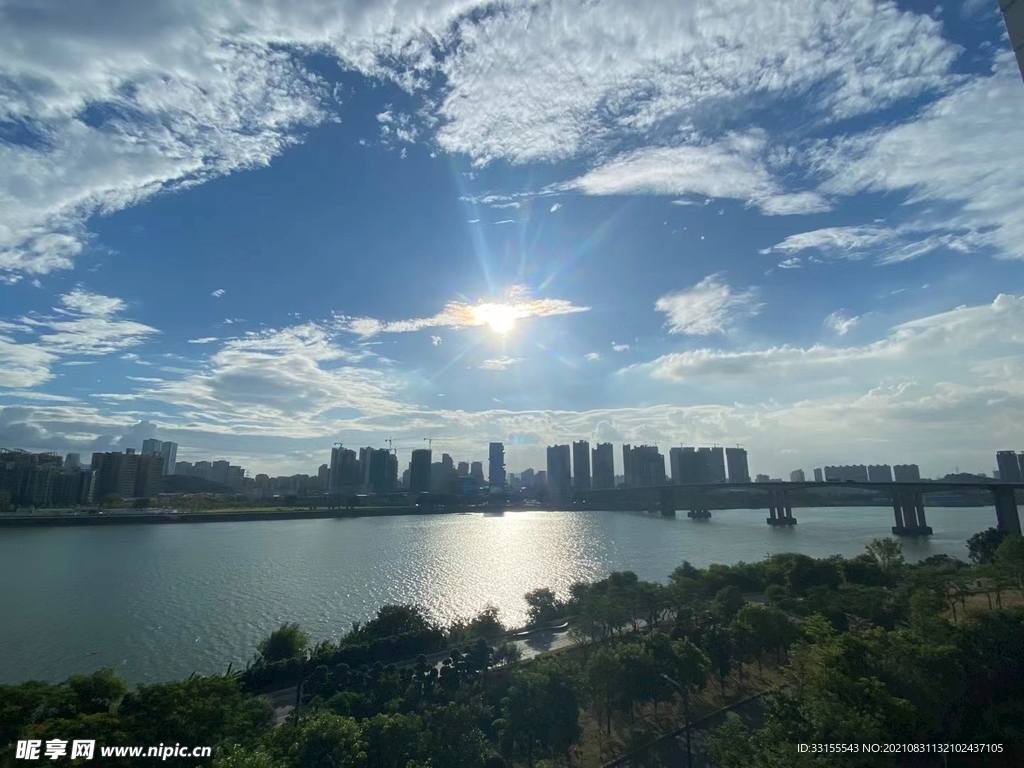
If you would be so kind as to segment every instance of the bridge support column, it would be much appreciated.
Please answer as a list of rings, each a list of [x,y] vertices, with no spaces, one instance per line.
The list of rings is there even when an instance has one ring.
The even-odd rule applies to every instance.
[[[676,506],[674,492],[669,488],[662,488],[660,492],[660,511],[662,516],[667,517],[675,517],[676,513]]]
[[[1019,515],[1016,503],[1014,488],[992,488],[997,519],[997,526],[999,530],[1006,531],[1012,535],[1021,535],[1021,527]]]
[[[924,512],[923,495],[920,491],[902,491],[894,495],[894,512],[897,524],[892,528],[892,534],[899,536],[930,536],[933,532],[932,528],[927,525]]]
[[[769,508],[770,514],[766,521],[769,526],[790,526],[795,525],[797,521],[792,515],[792,508],[787,503],[785,491],[775,491],[772,495]]]

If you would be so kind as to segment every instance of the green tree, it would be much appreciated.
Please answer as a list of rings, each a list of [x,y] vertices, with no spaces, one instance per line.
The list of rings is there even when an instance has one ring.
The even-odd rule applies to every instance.
[[[866,546],[866,553],[871,556],[878,565],[882,572],[889,576],[897,575],[902,569],[904,565],[904,559],[902,549],[902,542],[891,536],[871,539]]]
[[[264,639],[260,641],[257,647],[258,654],[263,661],[269,663],[301,657],[310,643],[310,638],[308,634],[302,631],[298,623],[290,623],[286,622]]]
[[[287,753],[292,764],[304,768],[361,768],[367,764],[367,757],[360,727],[355,720],[326,712],[320,712],[294,726],[284,725],[275,736],[279,743],[289,744]]]
[[[405,768],[409,760],[422,755],[422,747],[423,731],[421,719],[415,715],[391,714],[379,714],[371,718],[365,720],[360,724],[361,738],[367,758],[364,764],[367,768]]]
[[[526,594],[525,598],[528,608],[529,621],[531,625],[539,625],[557,618],[559,613],[558,604],[554,592],[548,588],[538,588]]]
[[[994,560],[996,552],[1003,541],[1010,534],[1006,531],[995,528],[989,528],[984,531],[977,532],[967,540],[967,544],[970,560],[977,565],[982,565],[990,563]]]
[[[509,641],[497,646],[494,650],[492,656],[493,661],[496,665],[516,663],[522,658],[522,651],[516,643]]]
[[[1024,591],[1024,536],[1009,536],[997,548],[994,558],[994,562],[998,569],[1004,573],[1009,581],[1019,590]]]
[[[620,689],[620,682],[622,675],[622,666],[617,656],[610,648],[601,647],[589,659],[585,668],[586,687],[598,718],[598,726],[600,727],[603,714],[607,736],[611,736],[611,717]]]
[[[263,745],[251,747],[235,744],[230,746],[219,748],[212,764],[213,768],[290,768],[284,758],[276,754]]]
[[[712,610],[721,621],[728,622],[732,620],[745,603],[743,595],[738,587],[729,585],[723,588],[716,593],[712,603]]]
[[[84,675],[73,675],[68,678],[67,684],[77,701],[77,711],[86,714],[95,714],[109,712],[114,708],[129,691],[127,684],[112,671],[108,668]]]

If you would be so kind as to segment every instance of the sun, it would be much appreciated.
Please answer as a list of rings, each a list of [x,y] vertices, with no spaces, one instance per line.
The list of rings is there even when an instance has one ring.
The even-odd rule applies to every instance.
[[[508,304],[492,304],[480,304],[473,308],[474,319],[479,324],[486,324],[497,334],[504,335],[512,331],[515,326],[515,320],[521,315],[516,307]]]

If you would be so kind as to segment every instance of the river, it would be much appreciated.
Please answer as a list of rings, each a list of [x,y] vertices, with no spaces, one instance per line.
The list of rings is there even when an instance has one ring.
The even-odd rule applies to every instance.
[[[888,508],[794,509],[799,524],[790,530],[766,526],[764,509],[716,511],[712,520],[668,519],[645,513],[578,511],[534,511],[397,517],[0,530],[0,682],[59,681],[70,675],[110,666],[132,684],[224,671],[230,662],[245,666],[259,640],[284,621],[297,621],[317,640],[341,636],[354,621],[369,619],[382,603],[417,602],[442,622],[473,615],[489,603],[497,606],[506,625],[521,625],[525,618],[524,593],[544,585],[563,593],[573,581],[598,579],[615,570],[634,570],[642,579],[663,581],[683,559],[698,565],[758,560],[771,553],[799,552],[817,557],[859,554],[869,539],[889,534],[893,514]],[[995,525],[995,511],[990,508],[929,508],[928,519],[936,534],[928,540],[905,540],[905,555],[911,562],[940,552],[966,559],[965,542],[973,533]]]

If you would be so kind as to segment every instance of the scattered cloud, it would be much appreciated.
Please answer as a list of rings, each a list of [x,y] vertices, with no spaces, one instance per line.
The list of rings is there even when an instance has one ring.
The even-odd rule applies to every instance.
[[[664,295],[655,302],[655,309],[668,315],[667,325],[670,333],[703,336],[724,332],[739,320],[758,315],[764,305],[757,301],[758,293],[753,287],[735,292],[723,279],[719,273],[708,276],[691,288]]]
[[[455,329],[486,325],[487,321],[478,314],[476,305],[456,301],[448,303],[442,311],[432,317],[388,322],[369,318],[356,318],[338,317],[342,329],[366,338],[382,333],[414,332],[428,328],[443,327]],[[568,301],[560,299],[533,299],[526,288],[514,285],[495,303],[504,305],[514,318],[547,317],[590,311],[590,307],[575,305]]]
[[[602,355],[597,352],[589,352],[584,357],[587,361],[592,362],[600,361],[602,359]]]
[[[814,191],[786,191],[774,179],[761,158],[767,151],[766,140],[761,133],[729,136],[715,144],[641,149],[619,157],[560,187],[578,190],[590,195],[622,195],[629,194],[680,195],[693,194],[742,200],[768,214],[782,215],[814,213],[829,210],[830,204],[824,197]]]
[[[518,223],[514,220],[510,219],[504,219],[506,220],[502,220],[494,222],[496,225],[513,224]]]
[[[211,292],[211,296],[218,298],[222,297],[226,293],[225,289],[217,289]]]
[[[435,335],[430,336],[431,342],[433,346],[439,346],[442,342],[442,337]]]
[[[505,356],[500,358],[484,360],[478,368],[489,370],[501,371],[522,362],[522,358],[513,358]]]
[[[623,352],[631,350],[630,344],[626,343],[620,343],[612,342],[611,346],[614,352]]]
[[[190,339],[189,338],[188,343],[193,344],[206,344],[215,343],[221,340],[217,337],[200,337],[202,338]]]
[[[842,310],[838,310],[829,314],[824,321],[824,326],[833,331],[838,335],[843,336],[851,330],[860,322],[861,318],[857,316],[849,316]]]
[[[796,269],[802,266],[800,257],[791,257],[781,261],[777,265],[778,268],[785,269]]]
[[[550,213],[554,213],[558,211],[562,206],[562,204],[560,203],[555,203],[551,206],[550,211]]]

